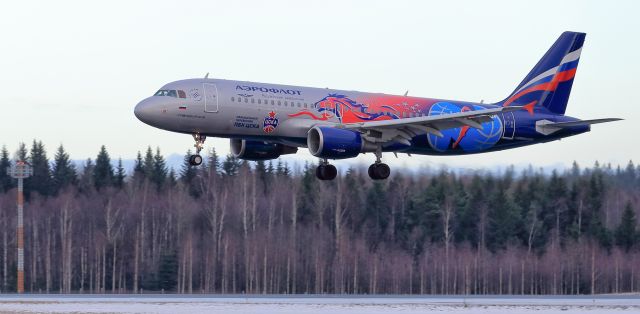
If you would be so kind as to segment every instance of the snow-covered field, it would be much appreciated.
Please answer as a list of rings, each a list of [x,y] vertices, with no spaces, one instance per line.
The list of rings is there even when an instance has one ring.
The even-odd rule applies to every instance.
[[[509,314],[532,313],[542,314],[561,313],[640,313],[640,295],[577,297],[546,296],[542,297],[500,296],[475,296],[471,297],[449,296],[420,297],[408,296],[292,296],[207,296],[125,295],[0,295],[0,313],[168,313],[185,313],[189,314],[206,313],[328,313],[333,314],[360,313],[377,314],[438,312],[443,313],[502,313]]]

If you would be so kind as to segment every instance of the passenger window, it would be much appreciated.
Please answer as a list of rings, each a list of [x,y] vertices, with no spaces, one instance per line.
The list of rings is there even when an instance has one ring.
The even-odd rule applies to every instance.
[[[186,98],[186,94],[185,91],[181,90],[178,90],[177,93],[178,93],[178,97],[181,98]]]
[[[231,101],[234,102],[235,100],[235,98],[233,97],[231,97]]]
[[[271,105],[275,105],[275,104],[274,100],[271,100]]]
[[[284,106],[287,106],[287,101],[284,101]]]
[[[247,102],[248,104],[248,98],[244,98],[246,104]]]
[[[277,102],[278,106],[281,106],[281,102],[279,101]]]
[[[301,106],[301,103],[299,102],[298,101],[297,105],[300,109]]]
[[[253,98],[251,98],[251,103],[254,104],[255,103],[255,99]]]
[[[308,108],[308,107],[307,103],[304,103],[304,108]]]

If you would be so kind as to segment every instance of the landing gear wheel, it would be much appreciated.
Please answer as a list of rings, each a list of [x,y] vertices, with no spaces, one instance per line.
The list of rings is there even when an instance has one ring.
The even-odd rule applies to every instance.
[[[336,167],[330,164],[320,164],[316,169],[316,177],[321,180],[331,180],[335,179],[337,175],[337,171]]]
[[[193,166],[198,166],[202,164],[203,159],[200,154],[201,150],[203,149],[205,140],[206,140],[206,136],[201,135],[197,133],[192,135],[196,143],[195,142],[194,146],[196,149],[196,154],[189,157],[189,164]]]
[[[201,165],[203,160],[201,156],[199,155],[191,155],[189,158],[189,164],[193,166],[197,166]]]
[[[388,178],[390,174],[390,169],[388,165],[383,163],[373,163],[368,169],[368,174],[372,180],[383,180]]]

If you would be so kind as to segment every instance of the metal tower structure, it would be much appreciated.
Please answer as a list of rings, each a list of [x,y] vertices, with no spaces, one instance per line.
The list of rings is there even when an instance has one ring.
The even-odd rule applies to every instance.
[[[24,293],[24,221],[23,216],[24,207],[23,184],[23,180],[33,174],[33,169],[26,161],[17,161],[16,163],[7,169],[7,173],[18,180],[17,206],[18,214],[17,234],[18,254],[17,281],[17,293]]]

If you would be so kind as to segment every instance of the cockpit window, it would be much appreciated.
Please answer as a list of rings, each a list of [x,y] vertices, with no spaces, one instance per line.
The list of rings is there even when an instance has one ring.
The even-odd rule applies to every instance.
[[[177,90],[178,96],[180,98],[186,98],[186,94],[185,91],[181,90]]]
[[[153,95],[156,96],[162,96],[177,97],[177,95],[176,90],[159,90]],[[183,98],[182,96],[181,98]]]

